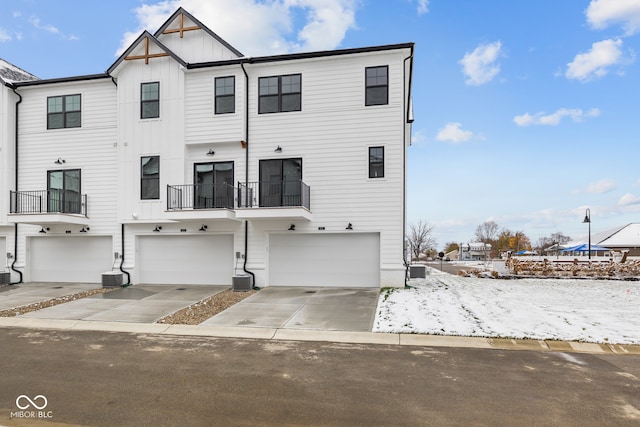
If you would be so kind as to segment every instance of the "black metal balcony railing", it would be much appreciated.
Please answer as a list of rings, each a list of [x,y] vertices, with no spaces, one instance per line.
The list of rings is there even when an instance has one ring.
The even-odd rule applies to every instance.
[[[268,181],[250,182],[245,184],[239,183],[238,188],[238,207],[244,208],[255,207],[303,207],[310,210],[310,187],[300,180],[285,180],[283,181]]]
[[[221,184],[204,184],[170,185],[167,186],[167,210],[213,209],[234,209],[234,196],[235,190],[233,186],[225,183]]]
[[[37,191],[10,191],[10,213],[15,214],[32,214],[55,213],[76,214],[86,216],[87,210],[87,195],[67,190],[41,190]]]

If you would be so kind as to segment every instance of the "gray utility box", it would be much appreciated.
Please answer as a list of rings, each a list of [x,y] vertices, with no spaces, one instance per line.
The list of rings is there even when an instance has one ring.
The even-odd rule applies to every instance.
[[[426,266],[424,265],[411,265],[410,268],[410,278],[425,278],[426,276]]]
[[[251,280],[251,276],[247,275],[238,275],[232,277],[232,288],[234,292],[243,292],[250,291],[252,288]]]
[[[102,274],[102,288],[111,288],[118,287],[122,286],[123,282],[123,274],[120,272],[107,272]]]
[[[10,272],[0,272],[0,285],[9,284],[10,282]]]

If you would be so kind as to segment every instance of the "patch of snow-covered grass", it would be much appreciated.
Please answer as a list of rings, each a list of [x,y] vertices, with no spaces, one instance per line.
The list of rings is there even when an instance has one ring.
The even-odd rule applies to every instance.
[[[454,276],[431,269],[425,279],[411,279],[409,288],[384,290],[380,297],[373,330],[377,332],[410,333],[467,336],[542,339],[627,344],[640,344],[640,281],[560,279],[488,279]]]

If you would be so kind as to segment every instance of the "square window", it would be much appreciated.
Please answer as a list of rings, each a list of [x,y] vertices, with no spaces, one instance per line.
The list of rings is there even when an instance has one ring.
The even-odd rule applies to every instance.
[[[301,111],[301,74],[290,75],[263,77],[259,78],[259,113],[269,113],[282,112]]]
[[[47,129],[56,129],[81,127],[81,95],[73,95],[49,97],[47,99]]]

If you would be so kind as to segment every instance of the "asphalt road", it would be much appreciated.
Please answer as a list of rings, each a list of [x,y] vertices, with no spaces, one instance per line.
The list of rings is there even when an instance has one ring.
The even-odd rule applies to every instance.
[[[0,328],[0,426],[15,426],[403,426],[639,426],[640,417],[640,356],[598,355],[572,353],[399,346],[208,338],[77,331],[44,331]],[[18,418],[20,409],[34,417]]]

